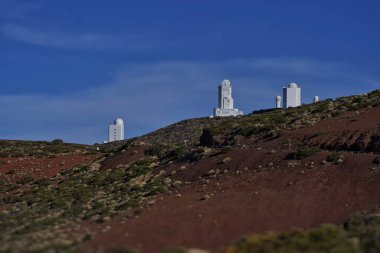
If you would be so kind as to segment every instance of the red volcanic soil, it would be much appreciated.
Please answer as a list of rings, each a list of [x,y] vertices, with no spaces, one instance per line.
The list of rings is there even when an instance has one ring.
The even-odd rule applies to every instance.
[[[102,164],[102,170],[105,170],[114,168],[121,164],[128,164],[143,158],[145,157],[144,152],[144,151],[146,147],[142,146],[137,146],[132,149],[125,150],[121,151],[121,153],[114,156],[112,156],[105,160]]]
[[[287,131],[282,138],[278,139],[283,142],[285,138],[290,139],[293,144],[299,144],[319,145],[323,148],[330,149],[339,149],[357,151],[375,151],[380,152],[380,140],[374,141],[372,140],[372,136],[380,136],[380,107],[378,107],[347,113],[339,117],[319,122],[315,127],[299,129],[296,131]],[[269,146],[274,144],[269,142]]]
[[[330,152],[324,151],[300,161],[286,159],[299,145],[317,143],[336,143],[340,141],[341,136],[380,134],[380,108],[372,108],[358,113],[349,113],[336,118],[320,122],[316,126],[290,131],[284,131],[280,138],[262,143],[248,143],[235,147],[229,154],[210,155],[195,163],[171,164],[157,169],[164,170],[174,180],[179,180],[185,184],[178,188],[170,188],[171,192],[157,196],[154,204],[145,208],[139,217],[122,216],[98,226],[99,232],[93,240],[82,245],[81,251],[86,252],[101,251],[106,248],[118,245],[127,245],[139,248],[144,253],[158,252],[164,248],[181,245],[188,247],[215,250],[248,234],[269,231],[282,231],[292,227],[311,228],[324,223],[342,224],[345,219],[356,211],[370,209],[380,205],[380,168],[372,162],[380,154],[345,152],[342,163],[336,164],[324,162]],[[139,152],[125,153],[105,163],[108,169],[131,160],[131,156]],[[100,232],[104,227],[108,227],[107,232]],[[312,137],[320,131],[324,134]],[[218,175],[208,172],[213,169]],[[350,144],[351,139],[347,138],[346,142]]]
[[[11,182],[15,182],[19,179],[26,176],[30,176],[37,180],[42,178],[46,178],[51,177],[64,170],[66,170],[82,164],[87,164],[95,160],[102,155],[82,155],[76,154],[74,155],[63,155],[52,158],[20,157],[22,158],[1,158],[0,161],[6,163],[0,167],[0,179],[4,179]]]

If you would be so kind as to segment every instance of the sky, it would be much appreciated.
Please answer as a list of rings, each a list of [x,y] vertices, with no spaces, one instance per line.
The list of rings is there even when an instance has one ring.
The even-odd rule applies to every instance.
[[[210,116],[217,104],[217,87],[225,78],[232,81],[235,106],[246,113],[274,107],[274,97],[282,94],[282,87],[293,81],[302,87],[302,103],[310,103],[316,94],[322,99],[365,93],[380,88],[380,14],[380,1],[376,0],[143,0],[67,0],[63,1],[41,0],[0,0],[0,139],[52,140],[58,138],[67,142],[84,143],[100,143],[108,138],[108,126],[117,117],[124,118],[126,138],[137,136],[184,119]]]

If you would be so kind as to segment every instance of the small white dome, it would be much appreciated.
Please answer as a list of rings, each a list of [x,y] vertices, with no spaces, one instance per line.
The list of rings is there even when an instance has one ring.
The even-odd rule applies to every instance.
[[[295,83],[290,83],[289,86],[289,88],[298,88],[297,84]]]
[[[115,125],[123,125],[124,124],[122,119],[121,118],[117,118],[114,122]]]
[[[277,101],[281,100],[281,96],[276,96],[275,100],[276,98],[276,102]]]
[[[230,80],[226,79],[222,81],[222,86],[231,86],[231,84]]]

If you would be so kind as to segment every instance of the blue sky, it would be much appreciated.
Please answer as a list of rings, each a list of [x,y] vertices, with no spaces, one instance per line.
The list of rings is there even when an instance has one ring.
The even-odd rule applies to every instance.
[[[380,88],[380,17],[378,13],[380,2],[376,0],[357,1],[343,0],[159,0],[115,0],[111,1],[91,0],[70,0],[62,1],[40,0],[0,0],[0,139],[16,139],[49,140],[60,138],[70,142],[90,143],[101,142],[107,138],[107,128],[116,116],[125,120],[127,137],[143,134],[182,119],[209,116],[217,102],[217,85],[225,78],[232,80],[235,105],[246,113],[258,109],[274,107],[274,96],[281,94],[281,88],[289,82],[296,82],[303,87],[303,102],[309,103],[314,95],[324,98],[363,93]]]

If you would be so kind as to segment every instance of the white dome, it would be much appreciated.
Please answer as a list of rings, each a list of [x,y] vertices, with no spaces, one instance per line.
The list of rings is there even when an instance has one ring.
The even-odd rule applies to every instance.
[[[121,118],[117,118],[116,120],[115,118],[114,124],[117,125],[123,125],[124,124],[122,119]]]
[[[290,83],[289,86],[289,88],[297,88],[298,87],[296,83]]]
[[[230,80],[226,79],[222,81],[222,86],[231,86],[231,84]]]
[[[281,96],[276,96],[275,100],[276,98],[276,101],[281,100]]]

